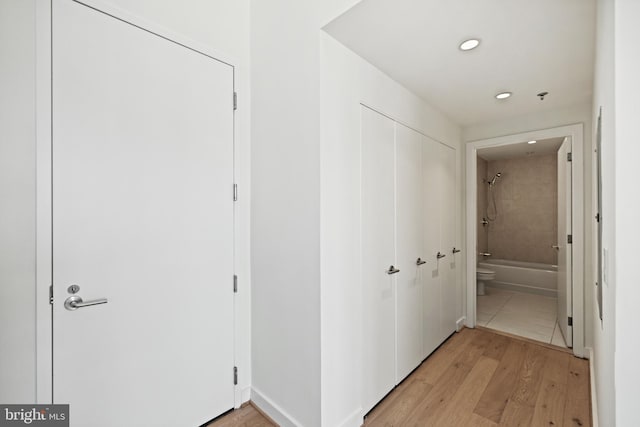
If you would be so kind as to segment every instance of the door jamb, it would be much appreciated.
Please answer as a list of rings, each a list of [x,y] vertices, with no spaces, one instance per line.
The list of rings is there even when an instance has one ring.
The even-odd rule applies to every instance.
[[[568,136],[572,136],[572,198],[571,202],[572,210],[572,231],[573,235],[572,254],[572,272],[573,284],[572,288],[573,314],[573,354],[578,357],[586,358],[585,347],[585,328],[584,271],[584,216],[585,212],[584,203],[584,132],[582,123],[568,125],[473,141],[467,143],[466,150],[466,247],[470,249],[466,251],[466,326],[472,328],[476,327],[476,291],[475,287],[477,246],[477,151],[482,148],[495,147],[509,145],[529,140],[536,140]]]

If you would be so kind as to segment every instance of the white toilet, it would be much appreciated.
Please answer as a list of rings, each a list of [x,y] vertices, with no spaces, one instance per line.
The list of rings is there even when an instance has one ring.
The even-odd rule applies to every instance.
[[[485,281],[495,280],[495,272],[491,270],[483,268],[477,268],[477,295],[485,295]]]

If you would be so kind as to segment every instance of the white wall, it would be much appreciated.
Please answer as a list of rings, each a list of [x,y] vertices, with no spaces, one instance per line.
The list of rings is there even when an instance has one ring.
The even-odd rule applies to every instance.
[[[319,73],[318,47],[319,21],[318,8],[314,1],[277,0],[266,2],[258,0],[251,3],[251,68],[252,112],[251,128],[252,142],[251,159],[252,169],[251,243],[253,288],[252,313],[253,384],[252,398],[280,425],[320,426],[320,308],[319,233],[320,215],[319,152]]]
[[[562,126],[568,124],[585,123],[585,140],[591,141],[591,104],[580,104],[558,109],[550,110],[514,117],[504,120],[467,126],[463,130],[463,139],[467,142],[484,139],[536,130]]]
[[[35,402],[36,394],[35,350],[36,346],[35,273],[35,199],[36,195],[35,112],[35,2],[31,0],[1,0],[0,5],[0,89],[0,403],[22,403]]]
[[[590,293],[594,302],[592,308],[592,320],[595,378],[591,379],[596,385],[599,426],[615,426],[615,399],[617,395],[615,387],[614,368],[614,359],[616,328],[616,272],[614,268],[616,254],[615,233],[615,156],[616,146],[614,80],[614,0],[598,0],[595,73],[594,78],[593,123],[594,137],[592,143],[592,149],[596,147],[595,130],[597,123],[598,111],[602,106],[602,138],[603,212],[603,246],[609,254],[609,269],[606,281],[603,285],[603,321],[599,319],[598,306],[596,300],[596,288]],[[594,278],[596,273],[597,248],[591,252]],[[597,188],[594,184],[594,204],[598,203],[595,196]],[[594,227],[593,234],[597,233]]]
[[[360,103],[364,104],[457,149],[460,172],[460,129],[440,113],[328,35],[324,33],[321,40],[321,192],[321,330],[322,426],[360,426],[362,421],[361,388],[362,344],[362,302],[360,226]],[[462,313],[462,291],[459,277],[459,300],[458,314]],[[462,181],[458,173],[458,190]]]
[[[252,80],[252,249],[253,299],[252,303],[253,351],[253,398],[277,421],[285,425],[333,426],[359,415],[358,371],[358,356],[351,351],[359,348],[360,318],[356,312],[360,294],[348,277],[353,277],[353,265],[338,261],[340,283],[348,283],[347,288],[324,276],[330,272],[322,254],[326,255],[325,215],[334,215],[324,211],[325,182],[321,180],[321,158],[336,145],[325,146],[327,120],[343,123],[346,129],[339,130],[341,140],[355,136],[359,143],[359,97],[349,93],[350,108],[348,117],[332,109],[330,118],[320,111],[321,98],[326,99],[327,90],[342,90],[346,82],[375,79],[367,86],[371,92],[380,83],[389,88],[381,92],[396,97],[389,105],[411,102],[398,110],[397,117],[422,129],[428,112],[422,103],[351,53],[345,67],[342,58],[335,58],[340,72],[347,71],[349,76],[326,80],[325,67],[321,81],[320,66],[326,62],[326,37],[321,35],[320,27],[353,4],[354,0],[312,1],[279,0],[274,2],[253,1],[251,5]],[[335,158],[341,165],[335,176],[356,172],[351,158]],[[347,226],[360,209],[349,204],[344,216]],[[447,127],[435,119],[434,137],[445,135]],[[352,251],[353,235],[344,235],[347,248],[339,251]],[[457,134],[452,141],[460,141]],[[386,102],[377,102],[383,108]]]
[[[252,398],[271,416],[282,425],[320,426],[321,422],[320,327],[320,43],[320,27],[358,1],[354,0],[278,0],[267,2],[258,0],[251,3],[252,177],[252,264],[253,286],[252,313],[253,386]]]
[[[638,329],[635,323],[640,303],[640,271],[638,267],[638,245],[640,241],[640,228],[638,224],[640,201],[638,162],[640,158],[640,132],[638,128],[640,83],[640,60],[637,47],[640,40],[640,28],[637,21],[640,16],[640,3],[636,0],[616,0],[614,17],[615,63],[614,77],[615,81],[615,166],[613,171],[609,168],[605,177],[612,178],[615,185],[615,222],[614,226],[615,242],[606,242],[615,244],[615,252],[609,255],[609,268],[615,268],[615,376],[616,422],[618,426],[638,425],[638,387],[640,376]]]
[[[584,263],[585,267],[584,276],[585,295],[584,306],[585,346],[589,347],[593,345],[593,325],[592,316],[594,300],[593,295],[594,281],[592,255],[593,251],[593,236],[592,231],[594,214],[592,205],[593,201],[592,190],[592,163],[593,159],[592,138],[592,104],[582,104],[564,108],[515,117],[506,120],[469,126],[463,129],[463,138],[466,142],[550,128],[579,123],[583,124],[584,136],[584,163],[583,167],[584,179],[584,239],[585,256]]]

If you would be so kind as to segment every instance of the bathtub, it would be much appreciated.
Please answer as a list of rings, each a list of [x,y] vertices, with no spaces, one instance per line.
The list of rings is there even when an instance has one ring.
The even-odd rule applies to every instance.
[[[496,277],[494,281],[487,282],[486,285],[490,287],[496,287],[511,290],[538,294],[553,297],[557,297],[557,265],[523,262],[498,259],[485,259],[478,263],[478,267],[488,269],[496,272]]]

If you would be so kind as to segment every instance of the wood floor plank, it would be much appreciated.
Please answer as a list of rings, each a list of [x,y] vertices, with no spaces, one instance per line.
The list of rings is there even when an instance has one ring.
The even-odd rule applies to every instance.
[[[254,407],[250,404],[246,404],[240,408],[206,425],[206,427],[277,427],[277,425],[263,415]]]
[[[589,426],[593,423],[591,419],[590,396],[589,369],[588,361],[576,358],[571,358],[569,366],[569,372],[567,386],[568,390],[564,414],[563,426],[569,427],[572,426]]]
[[[411,375],[402,382],[380,402],[366,415],[365,422],[368,423],[373,423],[377,418],[386,417],[388,410],[393,410],[398,403],[405,395],[405,390],[413,384],[416,380],[415,376]]]
[[[527,427],[531,426],[531,422],[534,414],[534,407],[514,400],[509,400],[503,412],[502,417],[498,425],[502,427]]]
[[[534,345],[526,345],[526,355],[521,369],[518,373],[518,379],[511,400],[534,407],[544,372],[547,357],[547,353],[542,347]]]
[[[509,344],[493,376],[491,381],[485,390],[474,411],[475,413],[496,423],[500,422],[505,408],[517,384],[518,377],[518,373],[524,362],[527,348],[525,343],[520,341],[512,340]]]
[[[411,376],[401,384],[405,389],[398,388],[388,396],[368,415],[365,421],[365,426],[400,426],[404,424],[411,413],[417,405],[428,393],[454,362],[470,364],[479,353],[479,347],[487,345],[491,338],[491,334],[477,334],[473,331],[466,329],[452,337],[417,368]],[[473,345],[473,351],[469,350]]]
[[[547,353],[547,359],[544,370],[542,382],[536,403],[531,425],[534,426],[562,426],[566,401],[568,392],[567,387],[570,362],[574,357],[566,353],[557,351],[553,351]]]
[[[561,383],[556,382],[546,376],[543,380],[536,404],[531,424],[533,426],[547,426],[551,427],[555,426],[562,427],[565,404],[567,393],[567,382]]]
[[[530,426],[533,417],[538,394],[541,386],[546,360],[546,350],[540,346],[527,344],[525,358],[521,368],[518,372],[516,385],[508,401],[499,423],[500,426]]]
[[[437,351],[443,350],[446,351],[450,350],[454,351],[460,347],[466,344],[470,338],[474,336],[475,332],[473,329],[463,328],[460,332],[455,333],[438,348]]]
[[[424,427],[434,425],[433,421],[438,418],[445,408],[457,389],[464,380],[472,368],[468,365],[455,361],[443,374],[441,380],[437,382],[427,395],[423,397],[406,419],[404,425],[408,427]]]
[[[405,382],[407,385],[401,389],[397,389],[374,409],[366,419],[364,425],[373,427],[392,426],[402,426],[406,419],[417,404],[434,387],[421,378],[417,377]]]
[[[483,356],[495,359],[496,360],[501,361],[508,346],[510,339],[504,336],[495,334],[491,344],[483,354]]]
[[[464,427],[497,427],[497,424],[492,421],[485,418],[477,414],[472,413],[469,418],[464,422],[467,424],[462,424],[458,427],[466,426]]]
[[[544,372],[544,377],[559,384],[566,384],[568,380],[569,367],[571,360],[575,358],[573,355],[558,351],[553,351],[548,353],[547,357],[547,361]]]
[[[440,378],[447,369],[462,353],[467,351],[467,349],[471,344],[475,335],[472,330],[465,328],[459,333],[455,334],[448,340],[435,352],[428,357],[414,373],[414,375],[423,379],[429,384],[434,385]]]
[[[453,349],[439,349],[425,360],[422,364],[414,373],[414,375],[419,377],[431,385],[435,384],[441,376],[456,358],[466,347],[466,345],[462,345]]]
[[[468,347],[461,355],[458,360],[459,362],[473,366],[484,353],[488,351],[491,346],[494,339],[497,339],[497,335],[482,331],[477,331],[472,337]]]
[[[442,374],[431,390],[418,404],[405,421],[405,426],[418,426],[422,427],[435,426],[437,421],[442,413],[446,411],[447,406],[452,397],[465,379],[490,342],[491,336],[484,333],[474,333],[469,335],[469,340],[468,345],[463,348],[446,371]]]
[[[475,407],[498,365],[498,361],[492,358],[481,356],[471,370],[448,404],[445,410],[438,419],[434,420],[433,424],[438,426],[447,427],[456,427],[468,425],[472,416]]]

